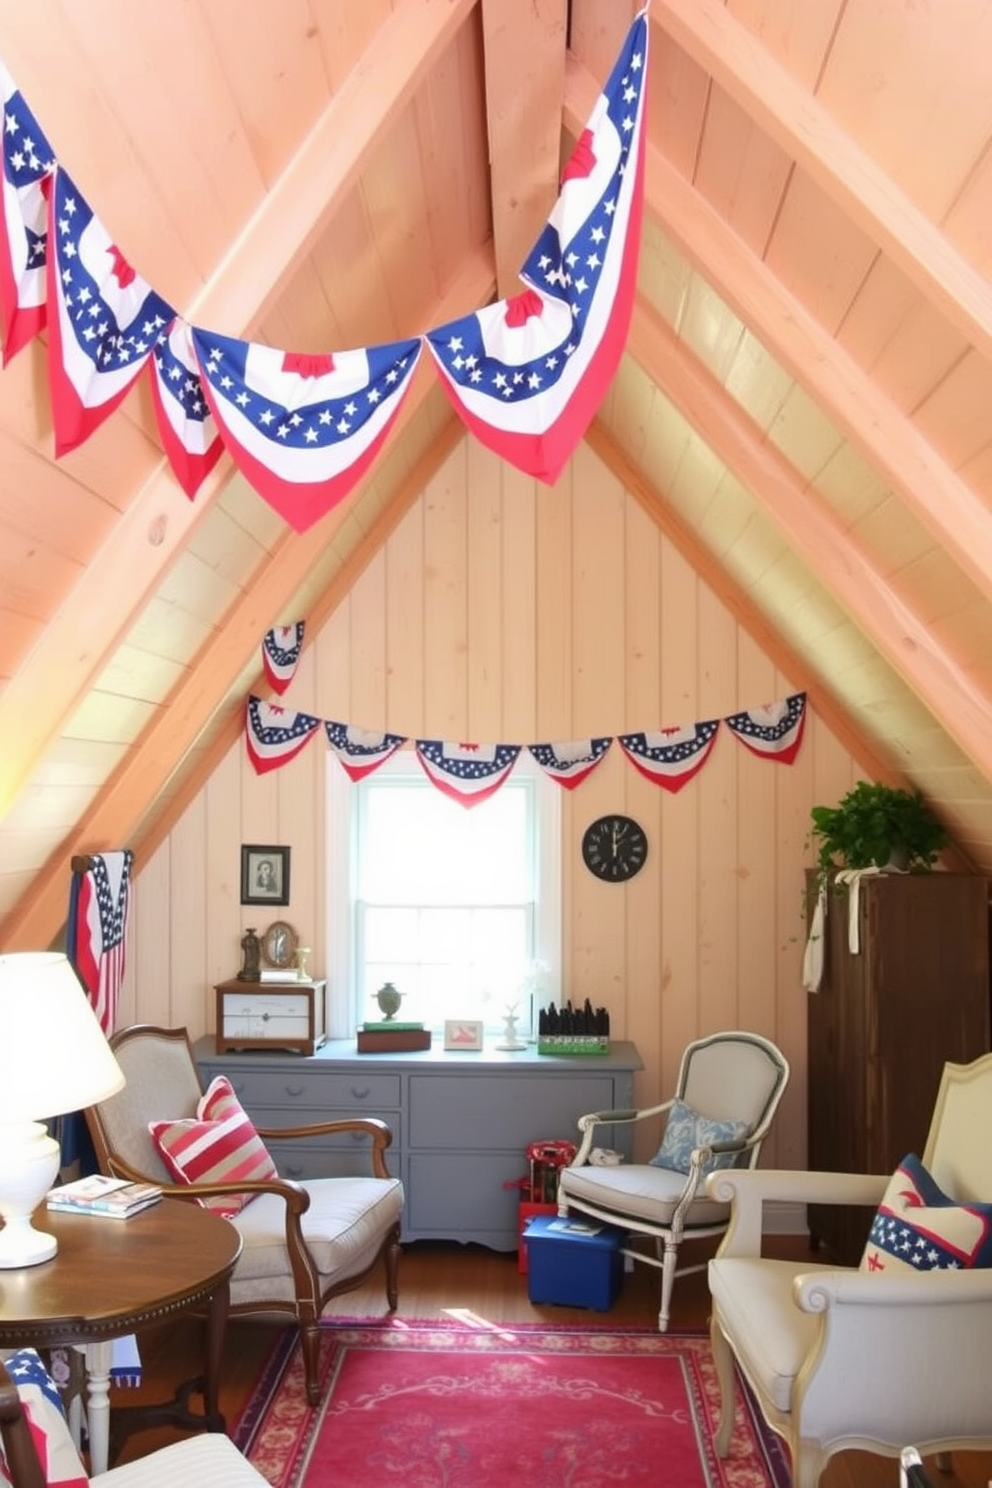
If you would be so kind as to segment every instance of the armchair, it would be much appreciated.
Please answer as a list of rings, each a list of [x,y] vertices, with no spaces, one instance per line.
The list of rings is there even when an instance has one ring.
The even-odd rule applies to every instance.
[[[654,1241],[653,1251],[626,1245],[622,1254],[662,1270],[659,1331],[667,1331],[674,1277],[703,1269],[703,1264],[676,1269],[679,1246],[684,1238],[721,1235],[730,1220],[729,1204],[710,1197],[702,1186],[709,1168],[718,1161],[751,1168],[755,1164],[790,1075],[788,1062],[775,1045],[754,1033],[721,1032],[688,1044],[682,1058],[674,1097],[645,1109],[591,1113],[578,1119],[582,1139],[572,1164],[560,1171],[557,1203],[561,1216],[575,1210]],[[668,1114],[665,1140],[651,1163],[601,1166],[589,1163],[598,1129],[653,1119]]]
[[[257,1129],[258,1138],[275,1150],[280,1139],[298,1139],[323,1133],[363,1133],[369,1138],[370,1176],[318,1178],[299,1182],[274,1177],[177,1184],[151,1138],[150,1123],[193,1118],[204,1090],[186,1030],[139,1025],[121,1030],[109,1040],[128,1082],[122,1091],[85,1112],[102,1172],[157,1183],[168,1196],[196,1200],[246,1194],[256,1195],[240,1212],[230,1217],[244,1243],[229,1286],[231,1315],[273,1314],[294,1319],[300,1330],[308,1401],[318,1404],[318,1321],[330,1298],[359,1286],[383,1258],[388,1307],[396,1309],[402,1184],[389,1176],[384,1156],[392,1137],[387,1124],[376,1118],[337,1120],[293,1128]]]
[[[47,1483],[64,1483],[66,1488],[135,1488],[170,1488],[179,1483],[185,1488],[267,1488],[267,1480],[249,1464],[226,1436],[218,1433],[209,1433],[188,1438],[158,1450],[139,1460],[87,1478],[64,1419],[53,1406],[34,1416],[35,1431],[43,1435],[49,1471],[43,1469],[17,1387],[0,1360],[0,1480],[18,1488],[46,1488]]]
[[[830,1455],[850,1447],[898,1458],[908,1442],[924,1454],[992,1448],[992,1411],[987,1384],[992,1373],[992,1269],[853,1269],[761,1257],[762,1205],[769,1200],[879,1205],[893,1176],[769,1170],[758,1172],[718,1171],[706,1180],[711,1198],[732,1204],[731,1224],[708,1273],[712,1299],[711,1334],[721,1396],[721,1416],[715,1444],[719,1456],[728,1454],[734,1415],[734,1360],[750,1385],[764,1418],[790,1447],[794,1488],[814,1488]],[[992,1056],[986,1055],[968,1066],[945,1065],[922,1161],[940,1189],[954,1200],[938,1212],[955,1216],[956,1206],[992,1201]],[[975,1233],[988,1234],[988,1219],[975,1220]]]

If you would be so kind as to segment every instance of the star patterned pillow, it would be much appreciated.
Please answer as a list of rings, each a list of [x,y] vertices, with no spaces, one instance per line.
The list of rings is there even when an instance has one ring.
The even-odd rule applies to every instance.
[[[874,1219],[859,1269],[866,1272],[919,1271],[992,1267],[992,1203],[977,1202],[961,1203],[945,1194],[915,1154],[909,1154],[900,1164],[890,1180]]]

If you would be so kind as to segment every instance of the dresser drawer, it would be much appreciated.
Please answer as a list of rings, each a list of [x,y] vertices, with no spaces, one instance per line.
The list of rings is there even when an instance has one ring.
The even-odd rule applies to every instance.
[[[320,1138],[305,1142],[273,1142],[269,1150],[281,1176],[299,1182],[317,1178],[348,1176],[369,1176],[370,1172],[366,1141],[364,1150],[338,1146],[326,1146]],[[390,1176],[399,1178],[401,1169],[400,1155],[393,1147],[386,1152],[386,1161]]]
[[[263,1107],[250,1113],[258,1128],[275,1130],[317,1124],[327,1121],[346,1120],[375,1117],[384,1120],[392,1135],[392,1145],[389,1151],[394,1151],[400,1144],[402,1119],[400,1110],[380,1111],[369,1109],[307,1111],[298,1107]],[[350,1132],[330,1133],[307,1139],[308,1144],[318,1144],[330,1147],[348,1146],[368,1149],[371,1138],[365,1132]]]
[[[440,1078],[410,1074],[408,1128],[410,1147],[450,1149],[457,1133],[457,1150],[516,1148],[522,1156],[526,1145],[536,1140],[564,1138],[578,1142],[577,1119],[587,1112],[612,1108],[614,1096],[613,1078],[609,1074],[558,1076],[543,1080],[530,1076],[480,1074]]]
[[[290,1109],[297,1106],[302,1113],[293,1121],[281,1121],[277,1124],[301,1124],[342,1115],[367,1114],[380,1115],[400,1107],[400,1081],[397,1075],[354,1072],[326,1072],[302,1066],[298,1069],[249,1069],[240,1066],[223,1068],[241,1102],[251,1114],[274,1107]]]

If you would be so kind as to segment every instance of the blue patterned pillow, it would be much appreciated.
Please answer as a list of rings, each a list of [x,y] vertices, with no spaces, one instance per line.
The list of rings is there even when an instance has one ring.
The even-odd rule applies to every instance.
[[[859,1268],[868,1271],[966,1269],[992,1267],[992,1202],[959,1202],[945,1194],[915,1154],[907,1154],[890,1180],[874,1220]]]
[[[694,1148],[715,1142],[740,1141],[750,1133],[750,1124],[743,1120],[712,1120],[701,1115],[680,1099],[675,1099],[669,1111],[663,1142],[655,1156],[650,1160],[651,1164],[684,1174],[689,1174],[691,1154]],[[701,1169],[701,1174],[705,1175],[719,1168],[732,1167],[738,1158],[736,1153],[715,1154]]]

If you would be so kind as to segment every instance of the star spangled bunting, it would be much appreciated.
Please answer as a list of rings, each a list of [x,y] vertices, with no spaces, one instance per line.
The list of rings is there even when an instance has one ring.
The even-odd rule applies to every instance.
[[[279,705],[266,702],[254,696],[249,696],[246,713],[246,747],[256,773],[261,774],[283,766],[298,755],[320,727],[321,719],[300,712],[285,709]]]
[[[798,693],[781,700],[725,718],[728,727],[748,749],[761,757],[788,764],[794,761],[802,741],[806,707],[806,693]]]
[[[612,742],[611,736],[563,742],[532,744],[528,746],[529,752],[545,773],[567,789],[573,789],[583,782],[602,761]]]
[[[422,766],[433,783],[448,796],[466,806],[476,805],[495,793],[509,775],[520,752],[520,745],[457,743],[432,740],[416,740],[416,752]]]
[[[176,312],[134,271],[63,169],[56,165],[49,190],[47,286],[50,340],[48,360],[56,455],[63,455],[83,442],[121,402],[151,356],[156,343],[175,319]]]
[[[272,628],[265,635],[262,646],[263,664],[266,677],[273,690],[281,695],[285,692],[295,673],[300,658],[306,622],[299,621],[292,624]]]
[[[352,781],[359,781],[379,768],[406,740],[406,736],[360,729],[343,723],[326,721],[325,726],[329,746]]]
[[[713,746],[719,727],[719,720],[710,720],[682,727],[619,736],[619,742],[625,754],[638,771],[648,779],[673,793],[679,790],[703,767]]]
[[[349,493],[374,458],[396,417],[420,356],[422,341],[417,339],[313,356],[276,350],[193,327],[193,341],[208,400],[230,454],[250,484],[297,532],[304,532]]]
[[[427,339],[452,406],[481,443],[526,473],[552,484],[582,438],[617,368],[626,342],[634,298],[643,203],[644,133],[648,30],[643,12],[636,18],[602,94],[567,165],[556,205],[520,272],[526,291],[426,333]]]
[[[160,439],[174,473],[184,492],[192,499],[220,456],[223,445],[217,425],[207,403],[193,350],[189,324],[177,318],[169,334],[155,344],[152,366],[153,399]]]
[[[105,1034],[109,1036],[115,1030],[119,997],[125,970],[125,942],[130,878],[133,855],[130,849],[91,855],[88,871],[72,874],[67,934],[67,954],[87,993]]]
[[[3,328],[3,359],[4,365],[43,328],[46,318],[46,271],[47,211],[43,183],[55,165],[54,152],[5,66],[0,61],[0,94],[2,98],[2,191],[0,195],[0,322]]]

